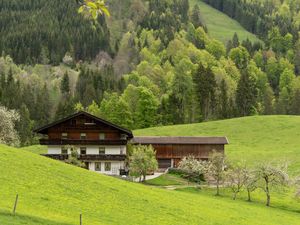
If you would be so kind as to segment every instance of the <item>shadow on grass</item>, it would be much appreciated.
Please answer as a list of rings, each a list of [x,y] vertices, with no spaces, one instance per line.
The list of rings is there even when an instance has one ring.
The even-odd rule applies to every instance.
[[[3,225],[19,225],[23,224],[34,225],[72,225],[69,223],[64,223],[52,220],[50,220],[38,217],[21,214],[18,214],[14,215],[11,213],[7,211],[0,210],[0,224]]]

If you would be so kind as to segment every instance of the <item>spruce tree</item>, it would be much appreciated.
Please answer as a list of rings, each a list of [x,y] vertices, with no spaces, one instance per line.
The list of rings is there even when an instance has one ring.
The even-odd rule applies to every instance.
[[[203,28],[203,24],[201,16],[200,9],[198,4],[195,4],[192,11],[191,16],[191,21],[195,28],[199,28],[197,27],[202,26]]]
[[[228,118],[229,114],[229,103],[227,91],[227,86],[225,80],[223,79],[221,83],[220,89],[220,93],[219,112],[219,117],[223,119]]]
[[[66,72],[63,76],[61,83],[61,88],[60,86],[61,92],[64,95],[68,95],[70,92],[70,84],[68,72]]]
[[[25,146],[30,145],[33,141],[33,137],[32,132],[33,122],[30,118],[29,110],[28,109],[25,104],[22,104],[19,111],[20,119],[17,124],[16,128],[19,135],[20,141],[21,146]]]
[[[269,86],[271,85],[268,85],[265,91],[263,98],[263,103],[264,109],[263,113],[266,115],[270,115],[274,113],[274,103],[273,105],[274,97],[274,93],[271,87]]]
[[[300,89],[297,88],[294,94],[291,107],[291,113],[295,115],[300,115]]]
[[[257,89],[255,80],[251,77],[247,71],[243,71],[237,87],[236,98],[236,103],[239,115],[240,116],[248,116],[252,114],[256,110],[257,98]]]
[[[232,37],[232,42],[233,48],[239,47],[240,44],[238,36],[236,32],[235,31],[233,38]]]
[[[216,82],[215,77],[211,69],[209,68],[206,69],[202,64],[200,64],[196,72],[193,77],[197,99],[199,103],[199,106],[201,110],[201,114],[204,120],[208,119],[209,115],[210,115],[214,108],[215,102],[215,94]]]

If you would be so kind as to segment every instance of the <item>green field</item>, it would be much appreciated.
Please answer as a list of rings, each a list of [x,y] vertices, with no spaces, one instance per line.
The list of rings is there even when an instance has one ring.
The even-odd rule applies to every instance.
[[[230,144],[226,146],[226,154],[230,159],[239,160],[245,160],[252,163],[263,162],[266,160],[272,161],[283,160],[288,160],[291,165],[291,172],[300,174],[300,116],[255,116],[253,117],[248,117],[218,121],[208,122],[196,124],[172,126],[158,127],[140,130],[136,130],[133,134],[140,136],[146,135],[159,136],[227,136]]]
[[[198,4],[200,8],[201,14],[206,25],[208,29],[208,34],[209,32],[210,36],[221,41],[225,43],[232,38],[235,32],[237,33],[240,40],[244,40],[248,38],[252,41],[259,41],[259,39],[253,34],[244,29],[238,22],[232,19],[225,14],[219,11],[208,5],[200,0],[190,0],[190,3],[192,7],[194,4]]]
[[[206,193],[194,193],[194,191],[171,191],[128,182],[98,174],[40,156],[31,152],[0,145],[0,177],[1,181],[0,190],[0,225],[19,225],[23,224],[38,225],[72,225],[79,224],[79,214],[83,213],[83,224],[87,225],[108,224],[152,224],[174,224],[237,225],[280,225],[285,224],[294,225],[299,224],[300,218],[299,212],[277,208],[267,208],[262,204],[250,203],[240,200],[235,202],[227,198],[218,198]],[[11,215],[15,197],[18,192],[19,198],[16,216]]]

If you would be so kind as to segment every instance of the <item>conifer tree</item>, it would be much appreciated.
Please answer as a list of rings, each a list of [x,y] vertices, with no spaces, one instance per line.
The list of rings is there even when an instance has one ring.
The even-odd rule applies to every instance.
[[[22,146],[30,145],[32,142],[33,136],[32,134],[33,122],[30,118],[29,110],[28,109],[25,104],[22,104],[19,111],[20,119],[17,123],[17,124],[16,128],[19,135],[21,147]]]
[[[227,90],[227,86],[225,80],[223,79],[221,83],[220,90],[220,94],[219,111],[219,117],[223,119],[228,118],[229,114],[229,103]]]
[[[208,118],[214,107],[215,101],[215,92],[216,84],[215,77],[211,69],[209,68],[206,69],[202,64],[200,64],[196,72],[193,77],[197,99],[199,103],[199,106],[201,110],[201,114],[204,120],[208,119]]]
[[[232,42],[233,48],[235,48],[239,47],[240,44],[238,36],[236,32],[235,31],[233,38],[232,37]]]
[[[238,85],[236,95],[236,103],[239,115],[242,116],[248,116],[252,114],[256,110],[257,96],[257,89],[255,80],[251,77],[247,71],[243,71],[240,79]]]
[[[68,72],[66,72],[63,76],[61,83],[61,85],[60,90],[61,88],[61,92],[63,95],[67,95],[70,94],[70,84]]]
[[[202,26],[203,28],[203,24],[201,16],[200,9],[198,5],[199,4],[195,4],[192,11],[191,16],[191,21],[195,28],[199,28],[197,27]]]

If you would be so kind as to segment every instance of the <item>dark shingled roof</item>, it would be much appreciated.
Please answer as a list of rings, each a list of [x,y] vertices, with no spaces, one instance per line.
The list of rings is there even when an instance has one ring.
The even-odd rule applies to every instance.
[[[119,126],[103,119],[90,114],[84,111],[81,111],[74,114],[60,120],[54,122],[47,125],[34,130],[34,132],[44,134],[46,134],[49,128],[50,128],[66,121],[81,115],[84,115],[90,118],[92,118],[100,122],[112,127],[125,133],[131,138],[133,137],[133,135],[131,131],[125,128]]]
[[[227,137],[198,137],[178,136],[177,137],[157,136],[153,137],[149,136],[144,136],[146,137],[139,136],[141,137],[135,137],[132,139],[132,143],[137,144],[229,144]]]

